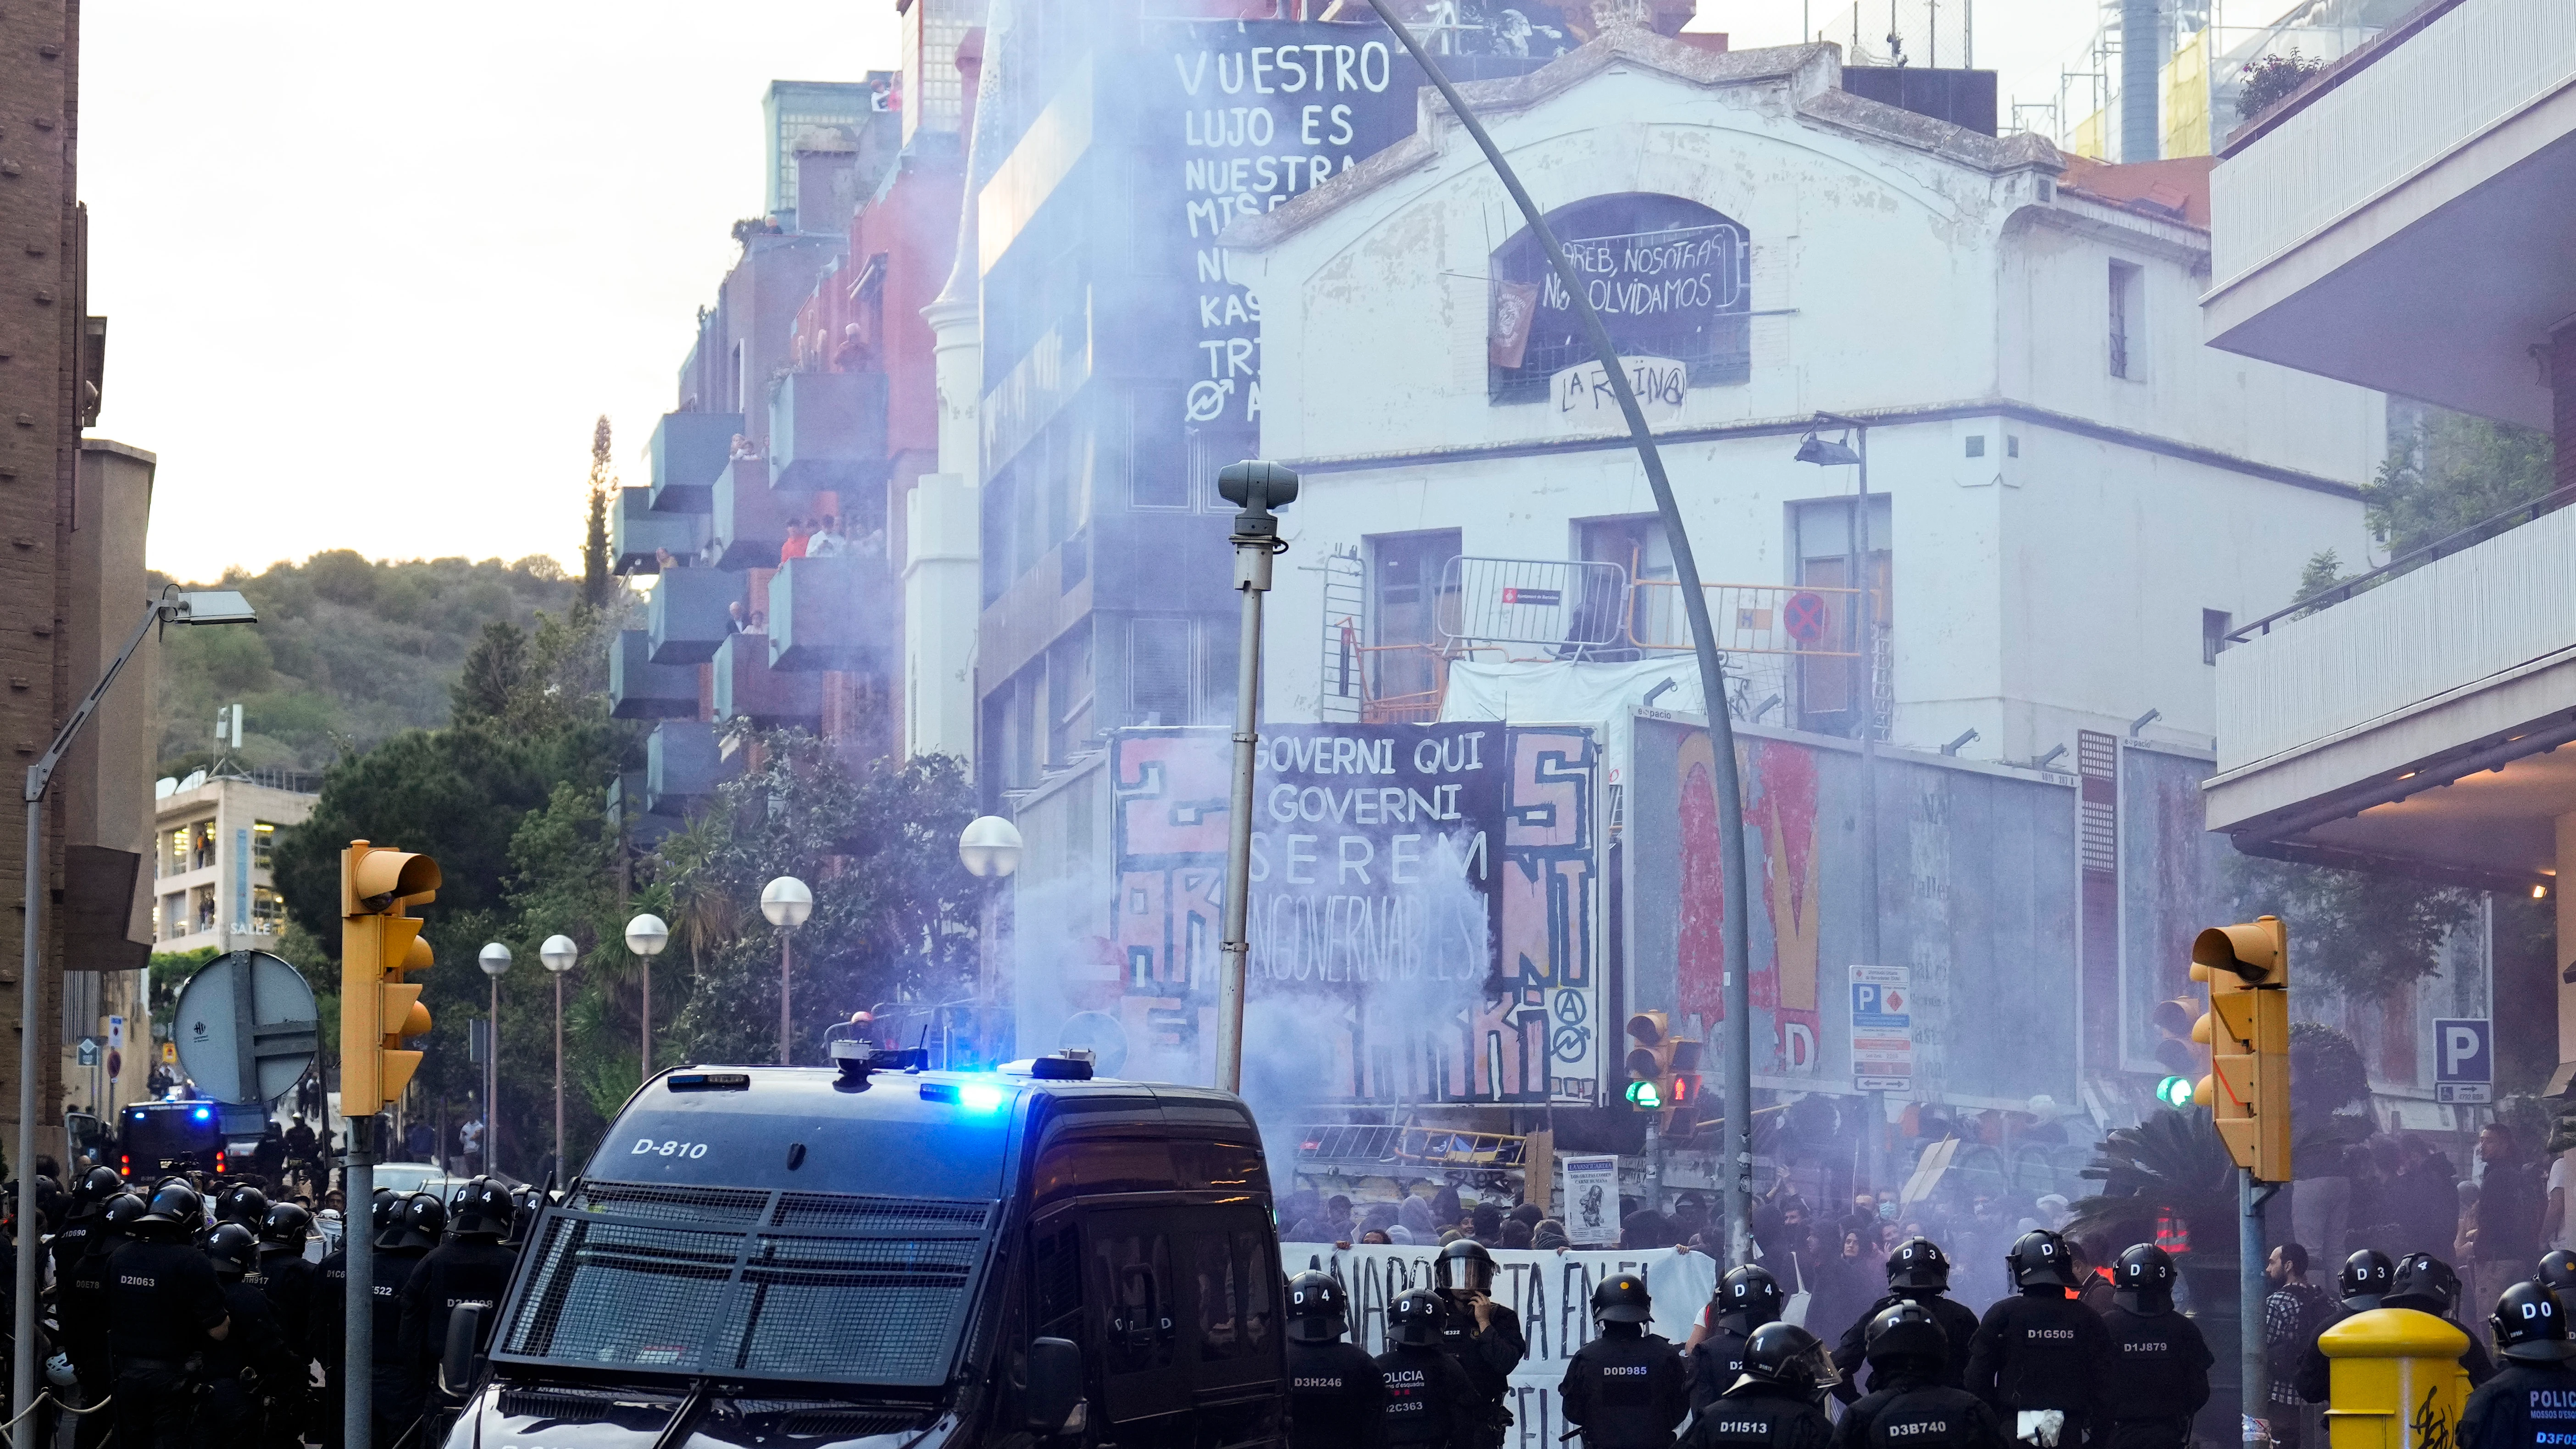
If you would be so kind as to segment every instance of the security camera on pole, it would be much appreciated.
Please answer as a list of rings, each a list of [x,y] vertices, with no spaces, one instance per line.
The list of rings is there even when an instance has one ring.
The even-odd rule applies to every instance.
[[[1231,537],[1235,559],[1235,587],[1243,594],[1232,787],[1230,796],[1228,866],[1223,923],[1223,963],[1219,989],[1216,1085],[1227,1092],[1240,1092],[1247,940],[1250,838],[1258,744],[1258,697],[1263,596],[1272,586],[1274,558],[1288,547],[1277,535],[1277,520],[1272,511],[1295,501],[1300,483],[1296,473],[1276,463],[1246,460],[1222,469],[1217,483],[1221,497],[1239,507]]]
[[[791,1060],[791,940],[793,932],[809,918],[813,909],[813,896],[804,881],[792,876],[780,876],[764,886],[760,902],[763,915],[780,933],[780,1012],[777,1057],[779,1066],[789,1065]]]

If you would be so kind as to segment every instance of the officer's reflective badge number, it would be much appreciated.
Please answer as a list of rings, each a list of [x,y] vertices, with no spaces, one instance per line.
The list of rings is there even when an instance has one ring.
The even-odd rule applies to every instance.
[[[638,1139],[631,1151],[631,1155],[656,1155],[666,1158],[689,1159],[702,1159],[708,1151],[708,1144],[667,1140],[656,1142],[650,1139]]]
[[[1602,1368],[1603,1376],[1644,1376],[1650,1372],[1650,1365],[1612,1365]]]
[[[1948,1434],[1951,1428],[1947,1419],[1909,1422],[1887,1426],[1884,1432],[1891,1438],[1901,1438],[1937,1434]]]
[[[2026,1339],[2037,1341],[2072,1340],[2076,1335],[2075,1330],[2068,1328],[2030,1328],[2025,1330]]]

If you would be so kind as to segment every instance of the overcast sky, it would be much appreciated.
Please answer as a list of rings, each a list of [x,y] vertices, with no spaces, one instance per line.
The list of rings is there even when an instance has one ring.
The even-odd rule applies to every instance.
[[[469,0],[426,9],[287,0],[249,6],[117,0],[85,7],[80,186],[91,211],[91,309],[112,319],[101,434],[159,454],[149,562],[186,579],[344,546],[378,557],[577,555],[592,420],[610,415],[625,481],[644,481],[638,450],[671,398],[696,315],[734,255],[728,226],[762,206],[760,98],[769,78],[850,79],[898,64],[893,0],[763,0],[725,5],[664,0]],[[1989,0],[1977,9],[1977,62],[2002,69],[2006,96],[2053,93],[2058,65],[2092,33],[2094,0]],[[1700,28],[1729,31],[1737,47],[1793,42],[1805,16],[1848,7],[1788,0],[1705,0]]]

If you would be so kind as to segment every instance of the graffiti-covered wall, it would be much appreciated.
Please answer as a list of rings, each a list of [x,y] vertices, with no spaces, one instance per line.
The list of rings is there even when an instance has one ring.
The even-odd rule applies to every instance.
[[[1744,795],[1756,1076],[1785,1087],[1851,1091],[1850,966],[1902,966],[1910,971],[1915,1095],[2016,1106],[2037,1093],[2076,1102],[2077,922],[2076,812],[2072,788],[2013,772],[1912,754],[1882,754],[1876,767],[1881,962],[1861,961],[1859,911],[1869,888],[1864,862],[1860,758],[1848,745],[1738,729]],[[1716,1032],[1722,1020],[1724,890],[1719,863],[1714,758],[1704,730],[1640,714],[1626,802],[1629,1010],[1660,1006]]]
[[[1246,1095],[1268,1102],[1592,1101],[1598,1089],[1599,845],[1597,748],[1591,730],[1479,724],[1403,726],[1277,725],[1265,729],[1255,799],[1246,1014]],[[1098,932],[1063,961],[1062,978],[1086,983],[1071,993],[1026,980],[1034,963],[1022,952],[1021,1041],[1115,1043],[1126,1076],[1186,1082],[1209,1081],[1224,894],[1231,743],[1223,730],[1138,728],[1111,738],[1106,783],[1111,802],[1110,871],[1091,887]],[[1050,941],[1085,934],[1051,925]]]

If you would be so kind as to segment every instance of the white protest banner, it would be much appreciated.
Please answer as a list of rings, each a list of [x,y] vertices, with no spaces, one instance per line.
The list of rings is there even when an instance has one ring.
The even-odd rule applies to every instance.
[[[1556,1436],[1564,1430],[1557,1393],[1571,1357],[1595,1335],[1588,1304],[1597,1283],[1624,1270],[1645,1276],[1656,1313],[1650,1330],[1680,1346],[1716,1286],[1716,1261],[1703,1254],[1666,1249],[1654,1251],[1493,1249],[1498,1271],[1491,1297],[1517,1314],[1530,1348],[1512,1377],[1510,1406],[1516,1422],[1505,1438],[1505,1449],[1560,1449]],[[1361,1246],[1341,1250],[1330,1244],[1287,1243],[1282,1246],[1283,1266],[1290,1275],[1315,1267],[1334,1275],[1350,1295],[1351,1340],[1373,1355],[1386,1351],[1385,1310],[1393,1298],[1414,1287],[1434,1287],[1435,1246]]]

